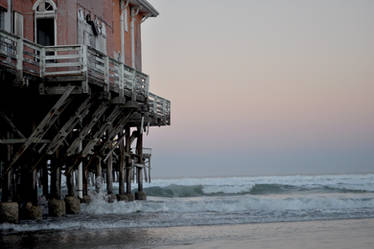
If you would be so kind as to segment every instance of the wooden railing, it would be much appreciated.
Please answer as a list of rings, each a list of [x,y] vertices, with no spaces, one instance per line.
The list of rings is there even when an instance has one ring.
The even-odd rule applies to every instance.
[[[149,93],[148,104],[149,102],[149,111],[161,119],[162,122],[167,125],[170,125],[170,116],[171,110],[170,101],[154,94],[153,93]]]
[[[116,60],[93,48],[83,45],[41,46],[25,39],[22,39],[10,33],[4,31],[0,31],[0,57],[3,57],[2,62],[18,70],[16,71],[29,73],[41,77],[50,77],[80,75],[96,80],[103,83],[107,92],[111,89],[117,89],[121,96],[128,95],[136,99],[137,96],[142,96],[146,99],[148,97],[149,83],[149,77],[146,75]]]
[[[130,96],[134,101],[140,96],[149,101],[150,112],[166,124],[170,124],[170,101],[149,92],[149,79],[148,75],[142,73],[116,60],[93,48],[81,45],[42,46],[16,36],[10,33],[0,30],[0,54],[1,62],[16,70],[19,76],[23,78],[23,73],[27,73],[40,78],[46,77],[81,76],[86,79],[94,80],[103,84],[106,91],[114,90],[118,92],[120,96]]]
[[[41,63],[40,56],[42,47],[27,40],[18,37],[4,31],[0,31],[0,57],[4,58],[1,62],[13,68],[14,68],[22,74],[25,71],[31,74],[40,76],[41,70]]]

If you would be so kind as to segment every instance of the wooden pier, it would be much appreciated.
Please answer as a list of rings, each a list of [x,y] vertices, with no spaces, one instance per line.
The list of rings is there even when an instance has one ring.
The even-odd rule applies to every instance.
[[[143,201],[146,197],[143,190],[143,181],[151,181],[151,150],[143,147],[143,137],[150,127],[170,125],[170,101],[149,92],[149,76],[134,69],[86,45],[43,46],[4,31],[0,31],[0,158],[1,180],[1,220],[9,213],[14,212],[15,205],[19,205],[21,218],[41,218],[39,200],[42,195],[49,200],[49,215],[59,216],[67,213],[79,213],[79,201],[88,201],[88,183],[90,175],[95,175],[97,182],[102,181],[104,174],[106,179],[108,200],[134,200],[131,187],[133,181],[137,181],[138,189],[134,197]],[[62,177],[66,177],[67,194],[63,197],[61,182]],[[113,192],[113,176],[118,179],[119,185],[118,193]]]

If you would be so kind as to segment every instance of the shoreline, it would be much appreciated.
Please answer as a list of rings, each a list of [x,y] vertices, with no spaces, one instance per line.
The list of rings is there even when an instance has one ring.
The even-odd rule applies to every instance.
[[[133,228],[78,230],[53,230],[16,233],[7,235],[3,234],[0,244],[1,248],[24,248],[26,244],[32,244],[27,248],[75,248],[79,249],[92,248],[100,249],[129,248],[179,248],[183,249],[196,248],[245,248],[251,244],[251,248],[268,249],[275,248],[279,249],[314,248],[340,248],[371,249],[374,242],[373,232],[374,228],[374,218],[360,218],[358,219],[320,220],[308,221],[282,222],[257,223],[225,225],[210,225],[167,227]]]
[[[0,224],[0,235],[4,236],[11,235],[15,235],[27,233],[29,234],[36,233],[55,233],[67,231],[78,231],[85,230],[89,231],[108,230],[112,230],[116,229],[120,230],[142,229],[167,229],[189,227],[208,227],[231,226],[249,225],[268,224],[296,223],[315,222],[343,221],[346,220],[373,220],[374,223],[374,217],[355,217],[351,218],[327,218],[303,220],[274,221],[253,222],[243,223],[232,223],[210,224],[184,225],[176,225],[168,226],[170,225],[162,226],[152,226],[114,227],[93,228],[83,227],[67,227],[59,229],[52,228],[48,229],[37,229],[23,230],[15,231],[11,229],[1,229],[2,224]],[[22,226],[22,225],[27,226],[30,224],[34,225],[40,223],[40,221],[30,221],[33,223],[14,224],[4,223],[4,225],[8,225],[13,227]],[[69,219],[75,217],[73,216],[69,217],[65,217],[65,219]],[[47,225],[48,221],[44,220]],[[50,222],[53,223],[54,221]]]

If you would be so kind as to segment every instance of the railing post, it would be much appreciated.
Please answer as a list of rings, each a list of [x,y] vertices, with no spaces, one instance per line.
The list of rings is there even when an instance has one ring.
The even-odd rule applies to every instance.
[[[105,88],[106,86],[105,91],[109,92],[110,91],[109,78],[109,58],[110,57],[106,56],[104,58],[104,74]]]
[[[136,70],[133,69],[132,85],[132,100],[135,101],[136,101]]]
[[[149,80],[150,82],[149,77],[148,75],[145,80],[145,97],[148,98],[149,94]]]
[[[165,117],[163,118],[166,118],[166,102],[163,98],[162,103],[162,108],[163,112],[162,110],[163,113],[161,114]]]
[[[157,106],[158,104],[156,96],[154,96],[153,104],[154,102],[153,107],[154,113],[157,114]]]
[[[46,68],[46,56],[45,49],[43,46],[40,50],[40,56],[39,61],[40,59],[40,66],[39,64],[40,70],[40,77],[44,77],[45,72]]]
[[[88,58],[87,45],[83,45],[81,46],[82,66],[82,74],[84,75],[84,79],[82,83],[82,89],[83,93],[87,93],[89,92],[88,81]]]
[[[124,65],[125,64],[121,63],[120,62],[118,71],[119,77],[119,91],[120,97],[124,97],[124,83],[125,85],[124,80]]]
[[[20,81],[24,80],[23,79],[23,51],[24,49],[23,38],[18,38],[17,41],[17,56],[16,54],[17,60],[16,68],[17,72],[17,79]]]

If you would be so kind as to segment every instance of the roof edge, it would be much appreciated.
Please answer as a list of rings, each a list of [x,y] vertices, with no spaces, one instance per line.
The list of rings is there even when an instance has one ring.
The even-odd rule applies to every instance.
[[[140,10],[143,12],[147,13],[148,16],[152,17],[156,17],[160,14],[159,13],[147,0],[130,0],[129,2],[132,4],[140,6]]]

